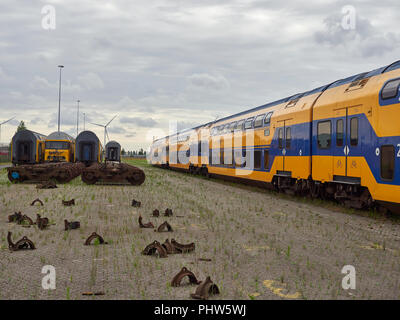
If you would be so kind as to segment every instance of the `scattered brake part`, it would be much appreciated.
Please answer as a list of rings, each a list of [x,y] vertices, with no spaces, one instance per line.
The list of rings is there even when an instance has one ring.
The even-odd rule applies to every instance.
[[[191,284],[197,284],[197,285],[201,283],[201,281],[197,280],[196,276],[189,270],[185,267],[183,267],[179,273],[175,275],[171,282],[171,286],[175,287],[179,287],[183,278],[187,276],[188,276],[189,280]]]
[[[167,256],[167,252],[164,247],[160,245],[161,244],[157,241],[154,241],[154,242],[148,245],[142,252],[143,255],[155,255],[157,252],[159,256],[161,258],[166,258]]]
[[[157,230],[157,232],[173,232],[173,230],[170,224],[166,221],[160,225]]]
[[[76,229],[80,228],[80,222],[78,221],[68,222],[65,218],[64,222],[65,226],[65,231],[69,230]]]
[[[175,239],[171,239],[171,244],[178,250],[182,253],[185,253],[190,252],[195,250],[195,245],[196,244],[192,243],[186,245],[178,243]]]
[[[12,232],[9,231],[7,237],[8,244],[11,251],[15,251],[27,249],[30,248],[28,249],[34,250],[35,248],[35,247],[34,243],[25,236],[18,241],[14,244],[11,239]]]
[[[190,295],[193,299],[197,299],[206,300],[211,295],[219,294],[220,292],[218,286],[212,282],[209,276],[208,276],[205,281],[200,284],[196,289],[195,293]]]
[[[90,245],[92,240],[96,239],[96,238],[98,239],[100,244],[108,244],[108,242],[105,242],[103,238],[104,237],[102,237],[95,232],[93,232],[87,239],[85,242],[85,245]]]
[[[198,258],[198,262],[199,261],[211,262],[213,260],[209,258]]]
[[[160,214],[158,209],[155,209],[153,212],[153,216],[155,217],[159,217]]]
[[[45,217],[46,218],[41,218],[40,214],[37,214],[37,216],[36,223],[39,229],[41,230],[45,229],[48,225],[49,223],[49,219]]]
[[[20,215],[20,211],[19,214],[18,212],[19,216],[16,221],[18,225],[24,224],[24,221],[27,221],[28,223],[28,225],[34,225],[34,223],[32,219],[26,215]]]
[[[169,239],[166,239],[166,240],[162,245],[169,255],[170,254],[174,254],[182,252],[178,250],[169,242]]]
[[[149,222],[145,224],[143,224],[142,220],[142,216],[140,215],[138,220],[140,228],[154,228],[154,224],[153,226],[152,222]]]
[[[57,186],[54,181],[50,180],[48,181],[46,181],[41,183],[37,185],[36,186],[37,189],[52,189],[57,188]]]
[[[34,200],[33,200],[31,204],[29,205],[34,206],[37,202],[42,206],[43,206],[43,202],[38,198]]]
[[[62,204],[65,206],[70,206],[75,205],[75,199],[70,199],[72,200],[66,201],[62,200]]]
[[[131,206],[136,207],[141,207],[141,202],[139,201],[135,201],[137,200],[133,199],[131,205]]]
[[[8,219],[9,223],[16,222],[20,222],[18,221],[22,220],[22,216],[21,212],[16,212],[13,214],[8,216]]]
[[[164,216],[167,216],[168,217],[173,215],[172,209],[167,208],[165,211]]]

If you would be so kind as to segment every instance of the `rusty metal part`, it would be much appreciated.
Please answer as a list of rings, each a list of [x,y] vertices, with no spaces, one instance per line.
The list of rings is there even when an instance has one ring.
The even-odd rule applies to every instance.
[[[37,203],[38,203],[42,206],[43,206],[43,202],[38,198],[34,200],[33,200],[31,204],[29,205],[33,206]]]
[[[85,244],[86,245],[90,245],[92,240],[96,239],[96,238],[98,239],[100,244],[108,244],[108,243],[104,241],[103,237],[102,237],[95,232],[94,232],[86,239]]]
[[[14,222],[18,222],[18,221],[22,220],[22,216],[21,212],[16,212],[13,214],[8,216],[8,222],[10,223]]]
[[[133,185],[141,185],[145,180],[145,175],[144,171],[138,168],[125,163],[109,162],[104,163],[95,163],[83,169],[81,177],[83,182],[87,184],[94,184],[99,181],[106,183],[120,183],[127,182]]]
[[[135,201],[137,200],[133,199],[131,205],[131,206],[136,207],[141,207],[141,202],[139,201]]]
[[[169,217],[173,215],[172,209],[167,208],[165,211],[164,216],[165,216]]]
[[[167,252],[163,246],[162,247],[158,241],[154,241],[154,242],[148,245],[142,252],[143,255],[156,255],[157,252],[159,256],[161,258],[166,258],[167,256]]]
[[[197,285],[201,283],[201,281],[197,280],[196,276],[189,270],[185,267],[183,267],[179,273],[175,275],[171,282],[171,286],[175,287],[179,287],[183,278],[187,276],[188,277],[191,284],[197,284]]]
[[[65,206],[70,206],[75,205],[75,199],[70,199],[72,200],[66,201],[62,200],[62,204]]]
[[[182,253],[184,253],[191,252],[195,250],[195,245],[194,243],[186,244],[186,245],[178,243],[175,239],[171,239],[171,244],[178,250]]]
[[[169,242],[169,239],[166,239],[166,240],[162,245],[169,255],[170,254],[174,254],[182,252],[178,250]]]
[[[154,209],[156,210],[153,210],[153,216],[155,217],[159,217],[160,214],[158,209]]]
[[[41,218],[40,214],[37,214],[36,224],[40,230],[42,230],[46,228],[47,227],[49,223],[49,219],[45,217],[46,218]]]
[[[153,226],[152,222],[149,222],[145,224],[143,224],[142,220],[142,216],[140,215],[138,219],[139,224],[140,228],[154,228],[154,224]]]
[[[93,296],[93,295],[97,296],[101,295],[105,295],[105,293],[101,291],[97,292],[83,292],[82,295],[87,296]]]
[[[198,258],[198,262],[199,261],[211,262],[213,260],[209,258]]]
[[[13,243],[11,238],[12,232],[9,231],[7,237],[8,244],[10,251],[16,251],[20,250],[29,249],[34,250],[35,248],[35,246],[33,242],[25,236],[15,243]]]
[[[80,228],[80,222],[78,221],[68,222],[65,218],[64,222],[65,226],[65,231],[69,230],[76,229]]]
[[[27,221],[29,225],[34,225],[34,223],[32,219],[26,215],[21,215],[17,218],[16,222],[20,225],[24,223],[24,221]]]
[[[47,163],[28,165],[21,165],[7,168],[8,172],[8,177],[11,182],[35,181],[42,182],[51,180],[55,180],[59,183],[66,183],[70,181],[76,177],[80,175],[85,165],[81,163],[60,162],[58,163]]]
[[[194,299],[207,300],[211,294],[212,295],[218,294],[220,293],[219,289],[217,285],[213,283],[213,282],[208,275],[205,281],[200,284],[196,289],[195,293],[190,296]]]
[[[157,232],[173,232],[173,230],[170,224],[166,221],[160,225],[157,230]]]
[[[48,181],[46,181],[37,185],[36,186],[37,189],[52,189],[57,188],[57,186],[54,181],[50,180]]]

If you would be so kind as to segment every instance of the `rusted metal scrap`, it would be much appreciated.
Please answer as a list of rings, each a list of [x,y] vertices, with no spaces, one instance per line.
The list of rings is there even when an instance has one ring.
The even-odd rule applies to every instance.
[[[142,252],[143,255],[156,255],[157,252],[159,256],[161,258],[166,258],[167,256],[167,252],[163,246],[157,241],[154,241],[154,242],[148,245]]]
[[[75,205],[75,199],[72,199],[68,201],[62,200],[62,204],[65,206],[70,206]]]
[[[200,284],[196,289],[195,293],[190,296],[194,299],[199,299],[204,300],[208,299],[210,295],[214,295],[220,293],[218,286],[211,280],[209,276],[208,276],[205,281]]]
[[[164,217],[165,216],[169,217],[173,215],[172,209],[167,208],[164,213]]]
[[[45,181],[37,185],[36,186],[37,189],[52,189],[57,188],[57,186],[55,182],[51,180],[47,181]]]
[[[39,214],[37,214],[36,224],[40,230],[41,230],[45,229],[48,225],[49,223],[49,219],[45,217],[46,218],[41,218],[41,215]]]
[[[22,215],[21,212],[16,212],[13,214],[8,216],[8,221],[9,223],[16,222],[20,221],[22,219]]]
[[[35,246],[33,242],[25,236],[15,243],[13,243],[11,238],[12,232],[9,231],[7,237],[7,239],[10,251],[16,251],[20,250],[29,249],[34,250],[35,248]]]
[[[179,273],[175,275],[171,282],[171,286],[175,287],[179,287],[183,278],[187,276],[188,277],[191,284],[197,284],[197,285],[201,283],[201,281],[197,280],[197,279],[193,272],[192,272],[185,267],[183,267]]]
[[[155,217],[159,217],[160,214],[158,209],[154,209],[156,210],[153,210],[153,216]]]
[[[174,254],[182,252],[178,250],[170,243],[169,239],[166,239],[166,240],[162,245],[169,255],[170,254]]]
[[[137,200],[133,199],[131,205],[131,206],[136,207],[141,207],[141,202],[139,201],[135,201]]]
[[[171,239],[171,243],[176,249],[182,253],[186,253],[191,252],[195,250],[195,245],[194,243],[186,244],[187,245],[178,243],[175,239]]]
[[[144,224],[142,221],[142,216],[140,215],[138,220],[140,228],[154,228],[154,224],[153,226],[152,222],[149,222]]]
[[[82,295],[86,296],[90,296],[95,295],[93,296],[105,295],[105,293],[101,291],[97,292],[83,292]]]
[[[75,221],[69,222],[65,219],[64,221],[65,227],[65,231],[69,230],[76,229],[80,228],[80,223],[79,221]]]
[[[170,224],[166,221],[160,225],[157,230],[157,232],[173,232],[173,230]]]
[[[38,198],[34,200],[33,200],[31,204],[29,205],[33,206],[37,203],[38,203],[42,206],[43,206],[43,202]]]
[[[108,244],[108,242],[105,242],[103,238],[104,237],[102,237],[95,232],[94,232],[86,239],[85,244],[86,245],[90,245],[92,240],[96,239],[96,238],[98,239],[100,244]]]

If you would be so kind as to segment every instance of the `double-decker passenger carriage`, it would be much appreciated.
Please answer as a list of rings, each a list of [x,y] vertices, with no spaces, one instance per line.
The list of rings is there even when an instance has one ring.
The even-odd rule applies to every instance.
[[[69,135],[63,132],[52,132],[45,140],[45,161],[50,162],[74,162],[75,139]]]
[[[42,163],[44,160],[45,142],[46,136],[42,134],[34,132],[30,130],[23,130],[16,132],[12,139],[11,145],[12,163],[15,165]]]
[[[197,154],[192,154],[189,147],[182,141],[178,144],[177,139],[184,131],[169,138],[170,157],[169,166],[174,166],[184,170],[198,172],[198,167],[205,168],[201,173],[238,179],[249,182],[259,182],[269,184],[277,190],[292,194],[309,194],[314,197],[331,198],[353,208],[369,208],[373,206],[382,206],[395,212],[400,212],[400,127],[396,120],[400,118],[400,60],[388,66],[342,79],[316,89],[295,95],[242,112],[196,128],[197,135],[203,143],[208,138],[208,162],[204,156],[204,148],[198,148]],[[171,152],[190,152],[190,167],[182,164],[172,165],[171,160]],[[200,164],[194,164],[194,158],[200,159]]]
[[[82,131],[76,139],[76,148],[75,153],[77,162],[82,162],[85,166],[82,172],[81,177],[82,181],[87,184],[94,184],[98,182],[107,183],[118,183],[127,182],[133,185],[141,185],[145,180],[145,175],[143,171],[138,168],[125,163],[120,163],[120,157],[121,147],[118,143],[113,141],[108,143],[106,147],[105,163],[102,163],[103,155],[103,149],[101,143],[96,134],[90,131]]]

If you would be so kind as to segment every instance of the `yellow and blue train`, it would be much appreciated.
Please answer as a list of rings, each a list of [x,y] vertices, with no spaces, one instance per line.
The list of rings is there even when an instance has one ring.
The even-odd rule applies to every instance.
[[[298,94],[193,128],[155,140],[150,148],[149,161],[155,165],[208,175],[227,177],[253,182],[265,183],[280,191],[292,194],[309,194],[314,197],[331,198],[355,208],[367,208],[378,206],[396,212],[400,211],[400,60],[387,66],[339,80],[313,90]]]

